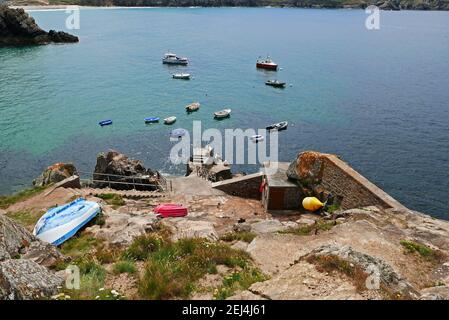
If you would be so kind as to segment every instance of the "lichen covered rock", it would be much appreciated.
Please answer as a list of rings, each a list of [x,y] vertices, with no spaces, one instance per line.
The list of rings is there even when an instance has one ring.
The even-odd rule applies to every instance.
[[[74,165],[70,163],[55,163],[45,169],[41,175],[33,181],[33,185],[37,187],[48,185],[52,183],[56,183],[61,181],[74,175],[78,174],[76,169]]]
[[[44,267],[31,260],[23,259],[8,259],[0,263],[0,300],[21,300],[40,299],[47,298],[57,293],[58,289],[62,284],[64,280],[63,278],[54,274]]]

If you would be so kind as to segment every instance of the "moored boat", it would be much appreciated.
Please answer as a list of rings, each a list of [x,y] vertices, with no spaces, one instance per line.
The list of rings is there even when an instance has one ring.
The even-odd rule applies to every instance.
[[[164,119],[164,123],[169,125],[170,124],[174,124],[172,123],[176,122],[176,118],[175,116],[171,116],[169,117]]]
[[[200,103],[199,102],[195,102],[190,104],[185,107],[187,112],[193,112],[199,110],[200,106]]]
[[[284,88],[286,84],[287,83],[276,80],[269,80],[265,82],[266,85],[278,88]]]
[[[102,126],[111,125],[113,123],[112,120],[108,119],[109,120],[103,120],[99,122],[99,125]]]
[[[251,140],[256,143],[257,143],[264,140],[264,137],[261,135],[253,135],[252,137],[251,135]]]
[[[33,234],[42,241],[50,243],[57,246],[63,243],[74,235],[84,226],[96,216],[101,210],[99,204],[91,201],[87,201],[83,198],[78,198],[70,203],[60,206],[55,207],[46,212],[38,221],[34,227]]]
[[[179,79],[186,80],[190,80],[190,76],[192,76],[188,73],[177,73],[172,75],[173,79]]]
[[[159,122],[160,118],[158,117],[149,117],[144,119],[145,123],[155,123]]]
[[[168,203],[166,204],[162,204],[157,206],[153,211],[158,215],[162,217],[181,217],[185,216],[189,213],[188,212],[187,208],[181,205],[177,204]]]
[[[256,63],[256,67],[259,68],[269,70],[277,71],[278,66],[279,65],[274,62],[273,62],[269,56],[266,57],[268,58],[262,59],[259,58]]]
[[[170,132],[170,136],[174,138],[180,138],[186,135],[187,134],[187,130],[180,128],[176,129],[175,129]]]
[[[279,131],[286,130],[288,126],[288,122],[287,121],[283,121],[278,123],[272,124],[266,127],[266,130],[275,130]]]
[[[220,119],[229,117],[231,113],[231,109],[223,109],[223,110],[215,112],[214,115],[215,118]]]
[[[163,64],[180,65],[187,65],[188,63],[188,59],[183,57],[178,57],[176,54],[168,52],[169,53],[166,53],[162,59]]]

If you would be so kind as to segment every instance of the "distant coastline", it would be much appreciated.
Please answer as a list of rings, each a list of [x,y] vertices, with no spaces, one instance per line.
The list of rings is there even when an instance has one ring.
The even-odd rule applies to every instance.
[[[220,7],[249,7],[296,8],[325,9],[363,9],[370,5],[376,5],[382,10],[396,11],[403,10],[438,11],[449,11],[449,0],[445,1],[429,0],[366,0],[306,0],[302,1],[290,0],[231,0],[227,1],[213,0],[195,1],[191,0],[183,1],[173,1],[169,2],[153,0],[140,1],[126,0],[71,0],[53,1],[48,4],[38,1],[20,1],[15,0],[4,2],[14,8],[22,8],[29,11],[48,10],[65,10],[68,5],[77,5],[86,8],[122,9],[125,8],[163,8],[167,7],[180,8],[197,8]]]

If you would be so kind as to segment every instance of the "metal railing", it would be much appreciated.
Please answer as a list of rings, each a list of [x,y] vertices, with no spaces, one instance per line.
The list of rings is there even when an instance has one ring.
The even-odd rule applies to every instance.
[[[113,174],[97,173],[77,171],[80,177],[80,181],[96,184],[101,184],[106,185],[111,188],[114,186],[125,186],[132,187],[132,189],[138,189],[135,187],[151,188],[158,189],[162,191],[167,190],[167,180],[161,174],[157,173],[157,175],[153,176],[148,175],[144,176],[130,176]],[[121,179],[127,181],[118,181]]]

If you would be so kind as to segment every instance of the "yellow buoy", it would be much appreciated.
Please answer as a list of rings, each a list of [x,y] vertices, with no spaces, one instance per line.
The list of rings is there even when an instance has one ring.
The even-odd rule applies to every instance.
[[[324,207],[324,203],[323,203],[318,199],[315,197],[307,197],[303,199],[302,204],[305,209],[309,211],[315,211],[323,207]]]

